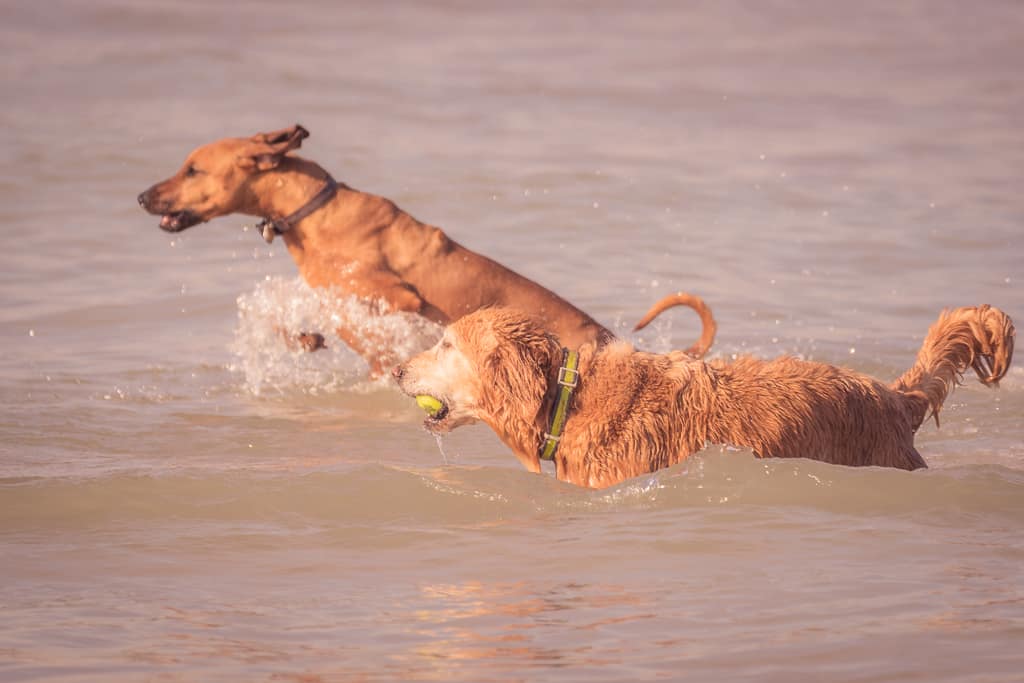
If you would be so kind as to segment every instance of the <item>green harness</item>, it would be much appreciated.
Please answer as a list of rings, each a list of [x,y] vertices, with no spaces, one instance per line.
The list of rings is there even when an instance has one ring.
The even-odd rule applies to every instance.
[[[563,361],[558,373],[559,392],[554,408],[548,432],[544,434],[544,440],[541,445],[539,457],[543,460],[553,461],[563,429],[567,420],[569,402],[579,378],[578,368],[579,356],[578,352],[563,348]]]

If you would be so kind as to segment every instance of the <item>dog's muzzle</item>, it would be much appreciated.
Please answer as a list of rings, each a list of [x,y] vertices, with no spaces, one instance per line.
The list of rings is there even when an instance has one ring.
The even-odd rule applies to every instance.
[[[150,214],[162,216],[158,227],[165,231],[175,233],[203,222],[201,218],[190,210],[176,211],[166,211],[167,207],[154,206],[152,195],[152,187],[137,196],[137,200],[140,206]]]

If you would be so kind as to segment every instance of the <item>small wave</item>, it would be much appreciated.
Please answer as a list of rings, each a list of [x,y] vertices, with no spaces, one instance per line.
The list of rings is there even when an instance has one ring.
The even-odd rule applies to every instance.
[[[834,513],[870,516],[883,515],[923,515],[937,519],[966,514],[1021,516],[1024,512],[1024,473],[999,465],[966,465],[910,472],[879,467],[847,467],[803,459],[757,459],[747,451],[724,447],[717,452],[710,450],[676,467],[656,474],[658,486],[652,490],[651,501],[660,507],[695,506],[723,506],[777,508],[803,507]]]
[[[228,368],[243,375],[246,388],[255,395],[268,391],[288,392],[297,390],[308,394],[370,390],[379,386],[379,382],[367,381],[368,365],[341,340],[335,331],[343,324],[366,339],[383,338],[398,358],[406,358],[431,345],[440,337],[441,327],[415,314],[381,311],[381,304],[340,293],[333,289],[313,289],[300,278],[268,277],[248,293],[238,297],[238,323],[231,349],[236,359]],[[317,332],[323,335],[327,348],[313,353],[289,349],[281,330],[292,333]]]
[[[315,472],[194,471],[162,475],[119,473],[90,478],[68,477],[9,478],[0,481],[0,529],[72,529],[174,522],[201,522],[268,525],[287,529],[328,524],[490,526],[504,521],[650,510],[686,513],[698,509],[730,510],[759,516],[772,511],[787,517],[803,516],[802,510],[861,517],[906,516],[942,523],[968,516],[1017,520],[1024,514],[1024,474],[998,465],[975,465],[913,473],[879,468],[849,468],[805,460],[757,460],[745,452],[721,452],[696,456],[681,465],[595,492],[510,467],[447,466],[416,468],[362,464]]]
[[[278,525],[289,528],[323,524],[382,524],[415,522],[430,524],[490,524],[508,514],[527,515],[537,510],[531,491],[532,474],[508,468],[441,467],[418,469],[379,465],[356,465],[332,471],[271,473],[242,470],[222,471],[197,470],[160,475],[121,472],[94,477],[21,477],[0,479],[0,529],[83,529],[111,526],[147,526],[169,522]]]

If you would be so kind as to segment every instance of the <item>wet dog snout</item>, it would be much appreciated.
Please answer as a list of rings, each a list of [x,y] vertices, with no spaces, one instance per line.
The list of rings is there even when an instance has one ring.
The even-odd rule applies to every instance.
[[[403,365],[397,365],[392,368],[391,373],[396,380],[400,381],[405,373],[405,369]]]

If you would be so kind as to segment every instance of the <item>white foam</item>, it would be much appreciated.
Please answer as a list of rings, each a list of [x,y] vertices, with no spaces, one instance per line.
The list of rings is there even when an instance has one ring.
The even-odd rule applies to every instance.
[[[381,382],[369,380],[368,364],[340,339],[336,330],[343,323],[361,339],[384,339],[396,358],[405,359],[430,346],[440,337],[442,327],[415,314],[388,311],[382,302],[362,299],[330,289],[313,289],[299,278],[268,277],[256,285],[252,292],[238,296],[238,323],[231,349],[236,359],[228,369],[243,374],[246,388],[256,396],[268,390],[283,392],[296,390],[311,394],[341,391],[364,391],[378,387]],[[282,330],[290,333],[313,332],[322,334],[327,348],[312,353],[288,348]]]

